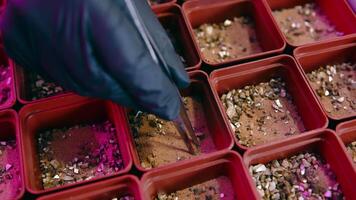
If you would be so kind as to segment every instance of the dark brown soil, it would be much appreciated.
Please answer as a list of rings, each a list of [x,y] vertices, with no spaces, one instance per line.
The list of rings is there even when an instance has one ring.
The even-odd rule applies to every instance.
[[[326,112],[330,115],[334,117],[339,118],[356,114],[356,63],[341,63],[340,64],[330,65],[325,66],[311,72],[307,74],[312,87],[316,92]]]
[[[273,14],[281,30],[285,35],[289,43],[296,45],[300,45],[317,41],[343,35],[343,33],[337,31],[334,26],[330,23],[328,19],[314,3],[301,5],[291,8],[273,11]]]
[[[9,200],[14,199],[18,196],[22,189],[22,182],[20,161],[18,148],[15,141],[0,141],[0,200]]]
[[[130,123],[134,136],[135,143],[142,167],[149,169],[164,165],[170,163],[175,162],[193,157],[194,155],[190,153],[187,147],[173,123],[158,118],[151,114],[141,113],[137,113],[130,113]],[[196,97],[185,97],[184,100],[189,117],[196,134],[200,140],[200,146],[196,153],[199,154],[215,151],[215,146],[211,137],[205,120],[206,118],[200,99]]]
[[[275,78],[277,79],[272,79],[268,82],[264,82],[257,85],[246,86],[243,88],[231,90],[231,91],[221,96],[221,100],[223,104],[233,130],[241,145],[248,147],[252,147],[257,145],[266,143],[304,132],[306,130],[291,97],[285,87],[285,84],[281,78]]]
[[[122,169],[124,166],[117,141],[115,129],[111,123],[107,121],[108,122],[89,125],[82,125],[74,126],[69,128],[55,129],[50,130],[39,133],[38,138],[38,150],[40,162],[40,168],[42,172],[41,180],[45,189],[78,182],[85,180],[89,180],[93,178],[115,173]]]
[[[309,199],[314,200],[321,199],[340,200],[344,198],[340,187],[336,180],[336,178],[329,165],[318,154],[310,153],[302,153],[291,157],[279,160],[275,160],[265,164],[258,164],[250,167],[249,169],[255,183],[258,191],[264,200],[275,199]]]
[[[223,23],[215,24],[204,24],[200,26],[194,30],[195,36],[199,46],[200,50],[208,61],[215,63],[226,61],[260,52],[263,51],[259,44],[255,31],[254,22],[251,17],[245,16],[243,17],[236,17],[232,19],[226,19]]]
[[[27,71],[26,74],[28,82],[29,87],[28,90],[30,91],[28,99],[32,100],[36,100],[52,96],[59,94],[64,93],[64,89],[53,82],[43,79],[40,75],[33,73]]]
[[[219,178],[207,181],[191,187],[177,191],[173,193],[168,194],[164,193],[159,193],[155,200],[218,200],[222,199],[227,200],[233,200],[237,199],[236,195],[234,193],[232,185],[230,181],[227,177],[219,177]]]

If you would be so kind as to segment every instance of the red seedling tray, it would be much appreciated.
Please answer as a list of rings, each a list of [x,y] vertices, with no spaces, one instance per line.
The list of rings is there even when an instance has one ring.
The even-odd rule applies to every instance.
[[[309,87],[306,80],[303,75],[301,70],[292,57],[285,55],[278,56],[262,60],[239,65],[227,68],[216,70],[211,73],[210,78],[216,100],[219,102],[220,110],[223,114],[226,126],[229,127],[231,135],[235,135],[232,129],[224,108],[220,99],[220,96],[230,90],[241,88],[247,85],[255,84],[269,80],[274,75],[281,76],[286,83],[287,90],[293,98],[293,103],[294,103],[306,129],[308,131],[320,128],[326,128],[328,124],[328,120],[318,102]],[[235,138],[236,145],[245,152],[248,148],[240,144],[236,136]]]
[[[118,111],[116,106],[112,103],[108,101],[96,100],[91,99],[74,95],[68,95],[68,96],[33,104],[25,105],[20,111],[20,121],[22,145],[22,154],[25,159],[24,162],[25,182],[27,190],[34,194],[41,194],[60,190],[71,187],[80,185],[98,180],[123,174],[128,172],[132,166],[132,162],[127,144],[125,134],[123,134],[119,131],[120,123],[120,119],[118,119]],[[50,128],[59,128],[67,126],[71,126],[83,123],[89,123],[102,121],[103,120],[108,120],[113,123],[116,129],[116,135],[124,165],[123,169],[117,173],[95,178],[76,183],[56,187],[48,189],[44,189],[40,180],[41,174],[39,167],[39,159],[37,155],[36,133],[40,130],[44,130]]]
[[[315,2],[321,10],[327,17],[330,22],[335,26],[338,31],[342,31],[346,35],[352,34],[356,33],[356,18],[351,9],[347,4],[345,0],[327,0],[329,1],[321,0],[262,0],[269,9],[269,16],[273,18],[274,25],[278,27],[277,23],[274,18],[272,12],[275,10],[290,8],[298,5],[302,5],[302,4]],[[294,47],[304,46],[302,45],[294,45],[289,43],[284,34],[283,35],[279,28],[278,28],[280,33],[282,34],[285,41],[289,46]],[[334,40],[336,38],[325,39],[325,41]]]
[[[340,124],[336,127],[336,132],[337,134],[341,139],[344,143],[346,145],[354,141],[356,141],[356,120],[352,120],[350,121],[344,122]],[[356,164],[354,164],[354,168],[356,169]],[[351,158],[350,158],[351,160],[353,159]]]
[[[204,72],[200,71],[194,71],[189,73],[190,77],[192,83],[190,87],[182,92],[183,96],[197,95],[201,94],[202,103],[203,105],[209,131],[215,146],[216,151],[224,151],[233,148],[233,140],[228,130],[223,122],[223,118],[219,111],[218,106],[214,99],[213,94],[209,86],[208,76]],[[122,130],[119,132],[123,132],[127,134],[128,141],[131,152],[133,156],[133,160],[134,164],[138,170],[142,172],[147,172],[153,169],[147,169],[142,167],[138,154],[129,122],[127,114],[128,111],[121,107],[120,106],[122,118],[126,119],[125,123],[122,123]],[[201,157],[208,157],[210,153],[206,154],[202,154],[194,158],[186,160],[178,161],[184,163],[196,158]],[[169,164],[161,166],[154,168],[155,169],[163,168],[170,165],[174,165],[177,163],[169,163]]]
[[[261,163],[264,164],[274,160],[288,157],[306,151],[317,153],[330,165],[331,169],[335,174],[343,192],[347,200],[348,199],[354,199],[356,192],[354,188],[354,183],[356,179],[356,172],[352,165],[351,161],[347,155],[340,139],[336,136],[334,132],[330,130],[317,130],[319,131],[314,131],[310,134],[301,135],[282,142],[277,142],[273,144],[261,146],[247,151],[244,155],[244,162],[247,167],[252,165]]]
[[[38,200],[66,200],[68,199],[85,200],[89,199],[94,200],[111,200],[115,197],[127,195],[133,196],[135,200],[142,200],[142,194],[141,190],[139,186],[139,180],[135,176],[129,175],[125,175],[123,176],[106,180],[71,189],[61,192],[56,193],[38,198]]]
[[[14,75],[14,71],[13,66],[11,66],[9,59],[6,54],[2,45],[0,45],[0,65],[7,66],[9,67],[9,81],[10,81],[9,88],[10,86],[9,96],[7,100],[2,104],[0,104],[0,110],[12,107],[15,104],[16,100],[16,95]],[[0,82],[0,85],[2,88],[4,83],[5,85],[7,81],[8,83],[8,80],[5,79]]]
[[[323,41],[311,44],[307,44],[302,46],[295,49],[294,48],[293,54],[295,58],[301,57],[302,55],[325,49],[343,45],[348,45],[354,43],[356,43],[356,35],[346,35],[348,36],[341,37],[331,41]]]
[[[168,7],[175,4],[177,1],[178,0],[164,0],[163,2],[158,4],[152,5],[151,4],[152,9],[161,8]],[[150,0],[146,0],[148,1]]]
[[[16,64],[12,61],[11,62],[10,61],[12,67],[13,66],[15,73],[16,90],[18,101],[22,104],[26,104],[40,102],[57,98],[66,96],[72,94],[71,92],[65,91],[62,93],[61,93],[51,96],[34,100],[32,100],[28,97],[29,95],[30,89],[29,91],[26,75],[25,70],[21,67]]]
[[[355,55],[356,50],[356,37],[347,38],[346,42],[342,40],[339,42],[340,46],[335,46],[327,45],[327,43],[321,44],[317,46],[309,46],[302,49],[296,50],[295,57],[298,63],[301,67],[303,69],[303,73],[307,81],[308,79],[306,74],[310,72],[328,64],[334,64],[338,62],[349,61],[356,62],[356,53]],[[325,114],[332,120],[342,120],[354,117],[356,116],[356,114],[352,114],[338,117],[339,116],[334,116],[324,110]],[[317,99],[317,93],[310,87]],[[355,41],[355,42],[351,43],[347,44],[345,43],[350,41]]]
[[[183,9],[191,36],[194,40],[195,46],[200,56],[204,62],[210,66],[215,67],[249,59],[253,59],[268,55],[280,53],[283,51],[286,45],[280,32],[273,22],[272,18],[268,14],[267,9],[261,1],[241,0],[222,0],[218,1],[208,0],[203,1],[194,0],[183,3]],[[218,23],[222,22],[226,19],[240,16],[242,15],[247,15],[252,17],[255,23],[256,35],[260,45],[263,50],[262,52],[222,62],[216,63],[206,60],[201,52],[197,42],[195,38],[193,29],[205,23]]]
[[[24,175],[23,170],[22,157],[20,151],[21,153],[21,145],[19,132],[18,117],[17,113],[13,110],[5,110],[0,112],[0,129],[2,130],[0,136],[0,141],[16,140],[16,148],[18,149],[18,153],[17,157],[19,162],[15,164],[18,166],[15,166],[19,169],[20,183],[20,188],[13,188],[1,187],[2,193],[0,194],[0,198],[3,199],[21,199],[23,196],[25,192]],[[4,166],[8,163],[5,161],[12,159],[7,157],[0,163],[3,167]],[[12,192],[15,192],[11,190],[18,190],[16,189],[20,190],[16,196],[13,196]],[[17,178],[16,176],[13,176],[13,180]],[[2,183],[1,186],[5,186]]]
[[[241,156],[235,152],[229,151],[228,152],[218,153],[204,159],[200,159],[187,163],[182,163],[159,170],[157,169],[147,173],[142,177],[141,182],[142,188],[145,193],[145,200],[154,199],[158,192],[164,192],[169,193],[189,187],[193,186],[202,182],[217,178],[221,176],[225,176],[229,178],[232,184],[234,192],[238,199],[250,200],[254,199],[258,199],[258,193],[253,190],[254,185],[252,181],[248,178],[249,174],[246,168],[242,163]]]
[[[194,42],[189,33],[189,31],[184,19],[181,8],[177,5],[168,6],[155,8],[154,7],[154,11],[157,15],[161,23],[165,28],[169,28],[176,40],[176,42],[180,44],[181,50],[183,54],[182,56],[185,60],[187,64],[186,70],[190,71],[199,69],[201,64],[201,60],[197,51],[194,46]]]

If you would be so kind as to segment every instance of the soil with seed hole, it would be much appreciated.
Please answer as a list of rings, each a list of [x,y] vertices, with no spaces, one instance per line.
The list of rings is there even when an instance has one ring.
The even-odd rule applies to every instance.
[[[20,193],[23,188],[22,183],[21,171],[19,153],[17,145],[15,141],[0,141],[0,200],[8,200],[15,199]]]
[[[275,199],[329,199],[338,200],[344,199],[343,194],[339,185],[336,180],[336,178],[329,165],[317,154],[308,152],[292,156],[288,158],[272,161],[266,164],[258,164],[250,167],[249,169],[259,193],[264,200]]]
[[[323,106],[325,111],[331,116],[336,118],[340,118],[356,114],[356,63],[339,63],[341,64],[329,65],[325,66],[317,69],[307,74],[307,75],[312,87],[316,92]]]
[[[160,192],[155,199],[156,200],[195,200],[199,199],[210,200],[218,200],[222,199],[227,200],[233,200],[237,199],[234,193],[231,181],[226,177],[222,176],[215,179],[204,182],[185,189],[184,189],[168,194]]]
[[[230,20],[229,18],[222,23],[216,24],[204,24],[194,29],[195,36],[199,47],[202,53],[206,60],[213,63],[218,63],[230,60],[237,58],[246,56],[257,53],[262,52],[262,49],[259,44],[256,34],[255,29],[255,25],[253,19],[247,16],[241,17],[236,17]]]
[[[337,31],[335,27],[331,24],[327,18],[321,11],[314,3],[307,3],[309,4],[299,5],[292,8],[277,10],[273,11],[274,18],[275,18],[282,32],[286,37],[289,43],[296,45],[301,45],[321,40],[335,37],[344,35],[342,33]]]
[[[116,130],[112,123],[108,121],[107,122],[88,125],[80,125],[67,128],[57,129],[53,129],[39,133],[37,138],[38,146],[38,152],[40,163],[40,169],[42,173],[40,178],[45,189],[78,182],[85,180],[89,180],[93,178],[115,173],[123,169],[124,165],[120,152],[116,135]]]
[[[288,92],[285,86],[285,82],[280,78],[272,78],[269,82],[265,82],[254,85],[249,85],[239,89],[232,90],[221,96],[221,99],[232,128],[240,144],[247,147],[251,147],[284,138],[304,132],[306,130],[294,104],[292,97]]]
[[[164,165],[170,163],[190,158],[194,156],[189,151],[187,147],[173,123],[158,118],[151,114],[139,113],[135,116],[135,112],[129,113],[131,127],[133,134],[136,147],[141,164],[142,167],[149,169]],[[206,122],[206,117],[199,97],[185,97],[184,100],[185,105],[190,120],[197,136],[200,141],[200,146],[196,150],[196,154],[207,153],[215,151],[216,149],[208,129]]]

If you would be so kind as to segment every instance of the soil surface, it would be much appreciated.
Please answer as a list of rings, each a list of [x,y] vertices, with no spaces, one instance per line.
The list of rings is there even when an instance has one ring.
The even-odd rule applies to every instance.
[[[262,48],[260,46],[256,35],[254,22],[251,17],[246,16],[241,17],[236,17],[232,19],[226,19],[223,23],[215,24],[204,24],[200,26],[194,30],[195,36],[199,46],[200,50],[207,61],[217,63],[234,59],[246,56],[257,53],[262,52]]]
[[[20,193],[23,188],[22,187],[21,171],[19,153],[16,142],[14,141],[0,141],[0,200],[11,200],[16,198]]]
[[[286,89],[285,84],[281,78],[273,78],[268,82],[264,82],[257,85],[250,85],[240,89],[234,89],[221,96],[221,100],[225,109],[227,115],[229,119],[231,127],[235,134],[241,145],[248,147],[252,147],[258,145],[266,143],[304,132],[306,130],[294,104],[291,96]]]
[[[59,94],[64,93],[64,89],[53,82],[45,80],[39,75],[34,73],[28,72],[26,72],[26,76],[28,76],[28,83],[29,87],[30,95],[28,98],[32,100],[36,100],[52,96]]]
[[[316,92],[326,112],[333,117],[340,118],[356,114],[356,63],[339,63],[341,64],[329,65],[325,66],[311,72],[307,74],[307,75],[312,87]]]
[[[347,150],[351,157],[354,163],[356,164],[356,141],[355,141],[351,142],[351,143],[347,145]]]
[[[11,85],[13,84],[13,80],[11,75],[11,71],[9,66],[2,66],[4,65],[0,66],[0,105],[7,103],[11,96],[11,92],[15,92],[13,91],[11,91]]]
[[[121,170],[124,166],[124,164],[120,152],[116,136],[116,130],[113,125],[113,124],[107,121],[107,122],[89,125],[80,125],[67,128],[57,129],[53,129],[39,133],[38,136],[38,151],[40,162],[40,168],[42,172],[41,180],[45,189],[78,182],[85,180],[89,180],[96,177],[112,174]]]
[[[196,156],[190,153],[184,141],[173,123],[160,119],[153,115],[140,112],[138,113],[131,112],[129,115],[130,119],[130,124],[133,134],[139,158],[140,158],[141,166],[148,169],[183,160]],[[184,97],[184,101],[188,116],[191,122],[197,136],[200,141],[200,145],[196,150],[196,154],[207,153],[215,151],[216,149],[208,129],[206,122],[206,118],[201,101],[198,97]]]
[[[174,192],[169,194],[163,193],[159,193],[155,199],[156,200],[221,200],[219,199],[228,200],[233,200],[237,199],[234,193],[231,181],[226,177],[223,176],[216,179],[210,180],[188,188]]]
[[[308,199],[312,200],[323,199],[334,199],[332,200],[344,199],[341,189],[336,180],[336,178],[329,165],[319,155],[312,153],[302,153],[291,157],[279,160],[275,160],[266,164],[260,164],[252,166],[249,169],[255,183],[258,191],[264,200],[275,199]]]
[[[273,11],[274,18],[275,18],[281,30],[287,38],[288,42],[294,45],[300,45],[317,41],[343,35],[343,33],[337,31],[334,26],[330,23],[328,19],[314,3],[308,3],[303,5],[299,5],[292,8],[277,10]]]

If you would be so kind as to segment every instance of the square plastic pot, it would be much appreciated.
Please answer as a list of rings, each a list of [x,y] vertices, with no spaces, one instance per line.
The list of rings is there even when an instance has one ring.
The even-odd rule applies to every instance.
[[[168,6],[155,8],[154,7],[154,11],[157,15],[161,23],[165,29],[171,30],[172,35],[175,39],[181,49],[182,56],[185,60],[187,65],[186,70],[190,71],[199,69],[201,64],[201,60],[198,53],[195,48],[193,39],[192,39],[187,26],[184,19],[181,8],[177,5]]]
[[[158,4],[152,5],[151,4],[152,9],[161,8],[168,7],[175,4],[177,1],[178,0],[161,0],[162,2]],[[146,0],[148,1],[150,0]]]
[[[7,79],[1,80],[0,83],[0,88],[9,87],[9,95],[7,100],[1,104],[0,105],[0,110],[12,107],[15,104],[16,100],[15,80],[14,79],[14,71],[13,67],[10,63],[10,61],[6,54],[3,46],[1,44],[0,47],[0,65],[4,66],[8,66],[9,70],[7,73],[9,73]]]
[[[20,181],[21,188],[15,188],[20,190],[17,195],[13,196],[6,191],[3,191],[1,195],[0,194],[1,199],[7,200],[14,199],[22,199],[23,196],[25,192],[24,176],[23,169],[23,160],[21,154],[21,145],[19,131],[18,117],[17,113],[13,110],[2,110],[4,111],[0,111],[0,130],[1,128],[0,141],[16,140],[16,147],[18,151],[18,155],[17,155],[19,162],[20,163],[16,163],[17,167],[20,171],[19,175],[21,180]],[[4,166],[8,163],[2,163],[1,161],[0,165]],[[18,177],[13,177],[13,179],[17,178]]]
[[[285,55],[278,56],[262,60],[239,65],[213,71],[210,76],[211,83],[215,97],[219,104],[222,113],[224,117],[225,123],[234,137],[237,145],[243,151],[247,150],[248,148],[240,144],[232,129],[224,108],[220,99],[221,95],[233,89],[243,88],[244,86],[261,83],[267,81],[274,76],[282,77],[285,82],[287,91],[292,97],[294,105],[295,105],[304,125],[307,131],[322,128],[326,128],[328,124],[328,120],[308,85],[307,81],[303,75],[301,70],[292,57]]]
[[[315,2],[318,7],[320,8],[323,13],[328,19],[336,28],[336,30],[343,32],[346,35],[348,35],[356,33],[356,17],[353,13],[351,9],[347,4],[345,0],[326,0],[328,1],[322,0],[262,0],[268,8],[270,17],[272,16],[275,26],[279,27],[273,15],[273,11],[277,10],[290,8],[294,7],[298,5],[302,5],[306,3],[310,3]],[[283,35],[278,27],[280,33],[282,34],[285,41],[288,45],[294,48],[297,47],[304,45],[294,45],[288,42],[284,34]],[[331,41],[337,38],[332,38],[330,39],[325,39],[325,41]]]
[[[234,143],[232,137],[229,132],[223,121],[223,118],[219,111],[219,108],[214,98],[211,90],[209,85],[208,76],[204,72],[200,71],[194,71],[189,73],[191,81],[191,86],[181,92],[182,96],[186,96],[197,95],[201,96],[203,106],[206,118],[205,119],[207,123],[208,127],[209,133],[212,138],[216,151],[225,151],[232,148]],[[153,169],[147,169],[141,166],[140,160],[129,123],[128,116],[128,110],[127,110],[119,106],[121,117],[126,119],[125,123],[122,123],[121,131],[127,135],[129,146],[133,157],[133,161],[135,166],[139,171],[144,172],[150,171]],[[210,152],[207,154],[202,154],[195,157],[194,158],[181,161],[175,163],[171,163],[154,168],[155,169],[163,168],[167,166],[174,165],[181,162],[184,163],[197,158],[202,157],[209,157]]]
[[[29,87],[28,78],[24,69],[21,67],[17,65],[12,61],[11,60],[11,65],[13,66],[15,73],[16,90],[18,101],[22,104],[24,104],[35,103],[62,97],[69,95],[74,93],[65,91],[61,93],[55,95],[42,98],[34,100],[31,99],[30,96],[31,89]]]
[[[126,140],[125,134],[119,131],[120,124],[122,123],[118,117],[118,112],[117,108],[113,103],[106,101],[94,100],[69,94],[68,96],[33,104],[25,105],[20,111],[20,120],[22,147],[22,154],[25,159],[24,162],[25,182],[27,190],[31,193],[36,194],[41,194],[49,192],[56,191],[71,187],[80,185],[98,180],[123,174],[128,172],[132,166],[132,162]],[[42,130],[53,128],[67,127],[85,123],[103,122],[101,121],[108,120],[113,123],[116,129],[116,135],[124,165],[123,169],[116,173],[104,176],[94,178],[76,183],[45,189],[43,187],[41,179],[41,171],[39,167],[39,158],[37,154],[37,133]]]
[[[341,139],[346,146],[352,142],[356,141],[356,120],[350,120],[352,121],[347,121],[339,124],[336,128],[336,132],[337,134]],[[354,167],[356,171],[356,165],[354,162]],[[350,158],[351,162],[353,162],[351,156]]]
[[[281,34],[268,13],[267,9],[261,1],[245,0],[218,0],[220,1],[207,0],[203,1],[194,0],[183,3],[183,12],[185,15],[191,36],[194,40],[195,46],[200,56],[204,62],[210,66],[215,67],[250,59],[254,59],[273,54],[281,53],[284,49],[286,45]],[[227,19],[232,19],[233,17],[246,16],[246,15],[251,17],[254,20],[257,39],[262,49],[262,52],[253,54],[222,62],[217,63],[208,61],[201,52],[194,34],[194,29],[205,23],[220,23]]]
[[[306,74],[311,72],[317,69],[322,66],[325,66],[329,64],[334,64],[339,62],[343,62],[350,61],[354,63],[356,62],[356,36],[351,38],[346,38],[346,40],[341,40],[338,42],[339,46],[334,46],[327,43],[320,44],[316,46],[301,47],[301,49],[297,49],[295,53],[295,57],[298,63],[301,67],[303,69],[303,73],[309,83],[309,81]],[[348,119],[356,116],[356,114],[352,114],[341,116],[335,116],[331,114],[326,112],[323,107],[324,112],[331,120],[338,121]],[[317,93],[310,87],[313,92],[317,99],[318,97]]]
[[[325,49],[332,48],[337,47],[335,46],[348,45],[354,43],[356,43],[356,35],[346,35],[348,36],[341,37],[331,41],[323,41],[311,44],[307,44],[302,46],[295,49],[294,49],[293,53],[294,57],[298,59],[298,57],[300,57],[305,54],[311,53]]]
[[[246,168],[242,163],[241,156],[235,152],[226,152],[213,155],[210,157],[193,161],[189,163],[181,164],[163,169],[157,169],[147,173],[141,179],[142,190],[145,191],[144,196],[146,200],[151,200],[155,198],[159,192],[164,192],[168,194],[180,190],[223,176],[228,177],[233,187],[234,193],[238,199],[251,200],[258,199],[258,194],[252,189],[254,186],[252,180],[248,179],[249,174]]]
[[[354,183],[356,179],[356,172],[343,147],[341,140],[337,137],[333,131],[329,130],[319,130],[311,133],[298,136],[291,139],[269,145],[266,145],[251,149],[246,152],[243,157],[246,167],[257,164],[265,164],[275,160],[281,159],[295,155],[307,151],[319,154],[330,166],[336,177],[336,179],[340,185],[346,199],[354,199],[356,192],[354,188]]]
[[[135,176],[129,175],[126,175],[106,180],[94,183],[60,192],[38,198],[38,200],[65,200],[69,199],[82,200],[88,200],[86,199],[95,200],[111,200],[115,197],[125,196],[128,195],[132,197],[136,200],[142,200],[142,193],[139,184],[139,180]]]

